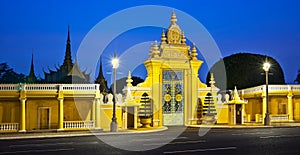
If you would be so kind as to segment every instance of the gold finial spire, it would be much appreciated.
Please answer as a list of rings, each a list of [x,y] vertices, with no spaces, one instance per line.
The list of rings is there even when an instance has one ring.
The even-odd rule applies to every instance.
[[[213,74],[214,73],[211,73],[210,80],[210,82],[209,82],[211,85],[211,87],[214,87],[215,81]]]
[[[183,30],[181,33],[181,43],[185,45],[186,44],[186,40]]]
[[[128,73],[127,81],[126,79],[127,85],[128,86],[132,86],[132,82],[133,82],[130,70]]]
[[[152,42],[150,48],[149,53],[149,57],[152,58],[153,56],[153,44]]]
[[[195,44],[193,44],[192,50],[191,54],[192,60],[197,60],[197,54],[198,56]]]
[[[161,43],[162,44],[166,44],[166,40],[167,40],[164,30],[162,30]]]
[[[174,10],[172,11],[171,20],[170,20],[172,24],[176,24],[177,20],[177,18],[175,14]]]
[[[157,41],[155,41],[152,49],[153,49],[152,54],[153,52],[153,57],[157,58],[158,56],[159,58],[159,53],[160,53]]]
[[[240,101],[240,99],[236,86],[235,87],[233,96],[233,100],[238,101]]]

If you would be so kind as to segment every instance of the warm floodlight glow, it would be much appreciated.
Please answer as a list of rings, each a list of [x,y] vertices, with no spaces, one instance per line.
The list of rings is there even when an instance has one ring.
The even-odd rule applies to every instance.
[[[264,71],[268,72],[271,65],[269,62],[265,62],[263,65],[263,67]]]
[[[113,66],[114,70],[115,69],[119,67],[119,59],[115,56],[117,55],[115,55],[111,62]]]

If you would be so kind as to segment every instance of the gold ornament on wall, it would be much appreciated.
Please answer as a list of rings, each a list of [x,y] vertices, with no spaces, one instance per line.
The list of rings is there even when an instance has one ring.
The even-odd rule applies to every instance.
[[[171,95],[170,94],[166,94],[164,97],[164,98],[166,102],[170,102],[171,100]]]
[[[182,101],[182,95],[181,94],[177,94],[175,97],[175,100],[178,102]]]

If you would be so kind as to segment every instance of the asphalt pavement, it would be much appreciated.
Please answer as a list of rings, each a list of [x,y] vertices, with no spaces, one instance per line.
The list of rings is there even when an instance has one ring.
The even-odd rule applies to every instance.
[[[71,131],[67,131],[45,130],[41,130],[31,131],[23,133],[0,133],[0,140],[11,139],[18,139],[39,138],[43,138],[64,137],[72,137],[81,136],[102,135],[115,135],[126,134],[145,133],[149,133],[163,131],[168,129],[169,128],[164,126],[162,127],[141,128],[135,129],[119,129],[118,132],[112,132],[100,130],[87,130],[75,131],[77,130]],[[273,123],[269,126],[265,126],[260,123],[245,123],[247,124],[239,125],[227,125],[225,124],[221,125],[217,124],[209,125],[191,125],[188,127],[205,128],[209,129],[214,128],[235,128],[239,129],[248,128],[273,128],[294,127],[300,127],[300,123]]]
[[[170,126],[165,130],[149,132],[142,131],[134,132],[124,131],[116,133],[106,133],[108,134],[97,133],[100,135],[72,136],[67,137],[35,138],[13,139],[0,140],[0,155],[5,154],[41,154],[45,155],[50,154],[60,155],[67,154],[77,155],[86,154],[97,154],[101,155],[106,154],[110,155],[119,154],[130,155],[135,154],[139,155],[150,154],[232,154],[276,154],[299,154],[300,150],[299,146],[300,140],[300,127],[291,126],[287,127],[271,126],[267,127],[247,128],[229,128],[224,128],[196,127]]]

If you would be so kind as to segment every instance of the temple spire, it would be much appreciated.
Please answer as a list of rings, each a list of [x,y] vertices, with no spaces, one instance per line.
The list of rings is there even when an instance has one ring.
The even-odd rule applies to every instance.
[[[198,56],[197,51],[195,44],[193,44],[192,51],[191,52],[191,56],[192,60],[197,60],[197,54]]]
[[[133,86],[132,85],[133,80],[132,79],[131,72],[129,70],[128,75],[127,80],[126,80],[128,88],[129,87]]]
[[[99,73],[97,79],[96,78],[95,83],[100,84],[100,91],[103,95],[103,93],[107,93],[108,89],[107,85],[107,81],[104,76],[103,74],[102,59],[102,55],[100,58],[100,62]]]
[[[70,26],[68,24],[68,32],[67,43],[71,44],[70,43]]]
[[[161,40],[161,44],[166,44],[166,40],[167,40],[164,30],[162,30]]]
[[[32,75],[35,76],[34,69],[34,58],[32,53],[32,56],[31,65],[29,77],[30,76]]]
[[[70,41],[71,43],[70,38],[70,26],[68,26],[68,34],[66,46],[65,56],[63,66],[67,68],[69,71],[71,70],[73,66],[71,54],[71,46]]]
[[[33,83],[37,82],[37,79],[35,75],[34,68],[34,58],[32,53],[31,65],[30,70],[30,72],[28,76],[27,75],[26,81],[29,83]]]
[[[176,24],[177,20],[177,18],[173,9],[172,13],[171,18],[170,22],[171,20],[171,24]]]

